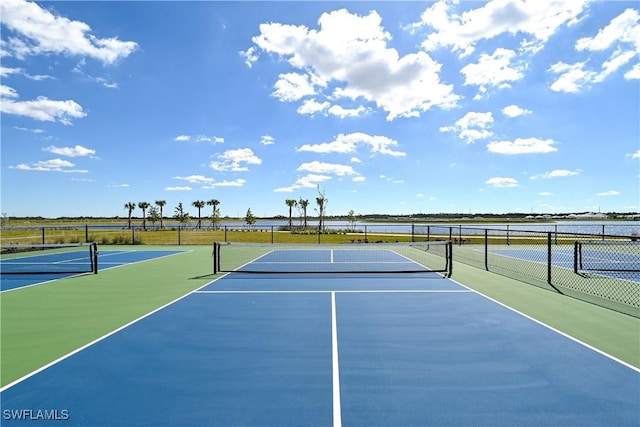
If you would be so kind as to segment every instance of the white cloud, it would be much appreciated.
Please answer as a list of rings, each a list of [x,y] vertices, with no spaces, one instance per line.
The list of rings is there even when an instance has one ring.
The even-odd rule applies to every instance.
[[[540,175],[534,175],[529,178],[533,180],[538,179],[550,179],[562,177],[566,177],[578,175],[582,171],[579,169],[572,171],[564,169],[558,169],[552,171],[546,172]]]
[[[113,184],[107,185],[107,187],[112,188],[128,188],[132,185],[124,183],[126,184]]]
[[[358,173],[351,166],[347,165],[328,163],[316,161],[301,164],[297,169],[297,171],[303,171],[315,173],[326,174],[334,174],[338,176],[351,175],[355,175]]]
[[[12,88],[5,85],[0,85],[0,98],[18,98],[18,94],[16,90]]]
[[[246,182],[246,180],[240,178],[235,180],[230,181],[224,180],[226,181],[215,182],[209,185],[204,186],[203,189],[212,189],[220,187],[242,187]]]
[[[538,194],[538,195],[544,197],[552,196],[555,194],[551,192],[541,192],[539,193]]]
[[[585,70],[585,62],[581,62],[573,64],[567,64],[563,62],[559,62],[552,65],[548,71],[561,75],[549,86],[551,90],[558,92],[576,93],[580,91],[583,87],[588,86],[593,82],[597,75],[597,73],[593,71]]]
[[[298,179],[292,186],[286,187],[276,188],[273,192],[292,192],[299,189],[306,188],[316,188],[320,184],[324,182],[332,179],[331,176],[314,174],[309,174],[305,176]]]
[[[477,8],[458,14],[451,9],[459,2],[442,0],[434,3],[422,13],[421,21],[410,26],[415,30],[425,27],[432,28],[422,45],[428,52],[441,47],[449,47],[461,56],[467,56],[473,52],[478,41],[491,39],[503,34],[525,37],[520,41],[523,49],[533,51],[541,49],[545,42],[564,25],[573,25],[584,10],[588,0],[558,0],[553,2],[517,0],[492,0]]]
[[[200,134],[202,135],[197,135],[192,137],[191,135],[179,135],[174,138],[174,141],[181,142],[187,142],[192,140],[192,138],[197,142],[209,142],[215,144],[220,143],[224,143],[224,138],[216,136],[209,136]]]
[[[245,57],[245,64],[250,68],[252,67],[253,63],[255,63],[259,58],[258,54],[256,52],[256,47],[251,47],[245,51],[240,51],[239,53],[244,59]]]
[[[138,48],[137,43],[130,41],[120,41],[117,37],[105,38],[100,38],[94,35],[89,25],[83,22],[70,20],[41,7],[37,3],[20,0],[3,0],[0,4],[0,14],[3,24],[13,32],[12,37],[3,42],[3,50],[7,53],[20,59],[33,55],[47,54],[51,53],[65,55],[92,57],[106,64],[110,64],[128,56]]]
[[[353,182],[362,182],[366,181],[366,178],[362,176],[357,176],[352,179]]]
[[[550,88],[555,91],[575,93],[596,83],[602,82],[609,76],[635,59],[636,61],[624,75],[625,79],[640,79],[640,35],[640,12],[633,9],[626,9],[623,13],[612,19],[608,25],[600,29],[594,37],[583,37],[576,42],[575,49],[580,52],[585,51],[589,52],[611,50],[612,52],[607,60],[602,63],[600,72],[592,69],[586,69],[587,61],[570,64],[559,62],[552,65],[549,71],[560,74],[557,80],[552,83]]]
[[[351,163],[362,163],[362,162],[359,158],[355,157],[352,157],[350,160]]]
[[[327,109],[327,114],[341,118],[350,117],[358,117],[369,111],[368,109],[363,106],[359,106],[356,108],[345,108],[339,105],[333,105]]]
[[[611,20],[607,26],[599,30],[595,36],[581,38],[576,43],[576,50],[581,51],[585,50],[592,51],[602,51],[610,48],[616,45],[627,43],[636,49],[640,49],[640,39],[638,38],[640,29],[640,12],[634,9],[630,8]]]
[[[69,169],[74,167],[75,164],[66,160],[58,159],[53,159],[45,161],[40,161],[29,164],[19,164],[15,166],[9,166],[9,168],[14,169],[26,171],[53,172],[74,173],[88,173],[88,170]]]
[[[79,145],[74,146],[76,147],[62,147],[50,146],[42,149],[44,151],[52,153],[69,157],[84,157],[88,156],[91,157],[95,156],[96,151]]]
[[[187,182],[195,184],[209,184],[214,182],[215,180],[213,178],[209,178],[202,175],[192,175],[188,176],[184,176],[186,177],[178,176],[172,177],[175,179],[187,181]]]
[[[263,145],[271,145],[275,144],[275,138],[271,136],[267,135],[263,135],[261,138],[260,143]]]
[[[165,191],[191,191],[192,189],[191,187],[187,186],[168,186],[170,187],[165,187]]]
[[[24,101],[18,101],[4,97],[0,101],[0,110],[4,113],[28,117],[36,120],[43,121],[59,122],[66,125],[70,125],[72,119],[85,117],[86,115],[81,106],[74,101],[70,100],[62,101],[51,100],[46,97],[40,96],[36,100]],[[13,98],[17,97],[16,91],[9,95]]]
[[[516,105],[510,105],[502,109],[502,113],[507,116],[513,118],[520,116],[527,115],[532,113],[531,110],[525,109],[522,108]]]
[[[631,154],[628,154],[627,157],[630,157],[634,159],[640,159],[640,149],[635,152]]]
[[[302,115],[325,110],[341,117],[362,114],[365,110],[343,105],[344,101],[365,100],[387,112],[387,120],[393,120],[399,117],[415,117],[435,107],[448,108],[454,107],[461,96],[453,94],[453,85],[442,83],[439,76],[441,65],[421,50],[401,57],[396,49],[387,46],[392,37],[383,29],[381,17],[374,10],[362,17],[342,9],[320,15],[318,22],[319,29],[276,23],[260,24],[260,34],[252,39],[257,49],[275,54],[286,61],[295,71],[296,78],[281,75],[276,93],[281,100],[296,101],[305,95],[316,94],[332,100],[333,110],[325,103],[317,100],[303,103],[298,110]]]
[[[492,55],[481,54],[477,63],[472,63],[465,66],[460,70],[465,77],[465,85],[476,85],[480,87],[480,97],[487,92],[487,86],[489,86],[501,89],[510,87],[509,82],[513,82],[524,78],[523,69],[523,65],[512,66],[513,59],[517,53],[509,49],[497,48]]]
[[[279,79],[274,85],[275,91],[271,94],[280,100],[285,102],[296,101],[306,96],[315,94],[315,91],[312,84],[311,84],[307,75],[296,73],[289,73],[285,74],[280,74]]]
[[[488,151],[494,153],[511,155],[539,153],[549,153],[559,151],[555,146],[556,142],[550,138],[545,140],[537,138],[517,138],[513,141],[497,141],[487,144]]]
[[[504,187],[516,187],[518,186],[518,182],[516,179],[508,177],[494,177],[489,179],[485,182],[485,183],[490,186],[501,188]]]
[[[196,136],[196,142],[210,142],[215,144],[218,143],[224,143],[224,138],[215,136],[211,136],[211,137],[204,135],[200,135]]]
[[[467,114],[455,122],[453,126],[440,127],[440,132],[451,132],[458,133],[459,138],[464,139],[469,145],[479,139],[485,139],[493,135],[493,132],[488,129],[492,124],[494,120],[491,112],[482,113],[476,112],[468,112]]]
[[[611,196],[615,196],[620,195],[620,192],[615,190],[609,190],[611,191],[601,192],[596,194],[597,196],[606,197]]]
[[[314,99],[305,100],[298,108],[297,111],[300,114],[313,115],[316,113],[328,110],[330,108],[331,104],[328,102],[319,103]]]
[[[296,149],[296,151],[303,152],[330,153],[340,153],[351,154],[355,153],[360,146],[367,147],[372,153],[376,153],[398,157],[404,157],[406,153],[391,149],[397,146],[398,142],[387,137],[383,136],[370,135],[365,133],[357,132],[349,134],[340,134],[331,142],[316,144],[306,144]]]
[[[217,160],[210,163],[211,168],[217,171],[225,171],[240,172],[249,170],[246,165],[258,165],[262,163],[262,160],[257,156],[254,153],[250,148],[239,148],[241,149],[228,150],[223,153],[216,156]]]

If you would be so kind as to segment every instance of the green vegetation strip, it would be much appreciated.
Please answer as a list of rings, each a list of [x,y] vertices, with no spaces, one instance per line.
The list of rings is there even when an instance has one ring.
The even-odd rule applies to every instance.
[[[162,306],[213,280],[211,250],[209,246],[195,247],[135,247],[139,250],[184,250],[188,252],[148,261],[100,271],[98,275],[83,275],[0,294],[1,343],[0,354],[0,382],[3,386]],[[114,249],[135,249],[120,246]],[[103,246],[100,250],[110,250]]]

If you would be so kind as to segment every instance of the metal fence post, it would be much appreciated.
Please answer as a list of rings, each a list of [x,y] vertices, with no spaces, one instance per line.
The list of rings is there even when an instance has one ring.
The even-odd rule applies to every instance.
[[[489,269],[488,262],[488,229],[485,229],[484,232],[484,248],[485,268],[488,272]]]

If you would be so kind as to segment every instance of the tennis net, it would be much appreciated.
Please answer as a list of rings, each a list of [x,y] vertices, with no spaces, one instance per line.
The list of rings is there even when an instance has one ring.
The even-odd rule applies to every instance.
[[[578,273],[590,271],[611,272],[640,272],[640,242],[636,241],[625,241],[621,240],[613,241],[576,241],[574,247],[574,272]]]
[[[19,245],[4,245],[0,247],[0,273],[5,274],[53,274],[62,273],[67,274],[98,273],[98,251],[96,243],[76,244]]]
[[[452,271],[452,244],[448,241],[434,242],[370,243],[346,244],[287,244],[247,243],[213,243],[214,272],[279,273],[393,273],[438,272],[450,278]]]

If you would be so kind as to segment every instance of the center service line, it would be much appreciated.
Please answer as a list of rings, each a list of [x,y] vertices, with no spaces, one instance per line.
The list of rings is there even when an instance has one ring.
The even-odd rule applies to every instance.
[[[331,292],[332,325],[332,350],[333,396],[333,427],[342,427],[341,414],[340,382],[339,370],[338,351],[337,330],[336,313],[335,292]]]

